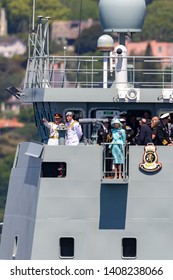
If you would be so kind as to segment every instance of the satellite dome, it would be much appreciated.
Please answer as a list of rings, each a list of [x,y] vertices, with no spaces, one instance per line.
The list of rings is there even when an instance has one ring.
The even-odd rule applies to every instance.
[[[105,35],[100,36],[97,42],[97,49],[101,51],[110,51],[114,50],[114,43],[113,38],[109,35],[105,34]]]
[[[120,33],[135,32],[141,32],[144,22],[146,7],[146,5],[145,0],[100,0],[99,3],[99,9],[100,21],[102,26],[104,30],[104,32],[116,32]]]

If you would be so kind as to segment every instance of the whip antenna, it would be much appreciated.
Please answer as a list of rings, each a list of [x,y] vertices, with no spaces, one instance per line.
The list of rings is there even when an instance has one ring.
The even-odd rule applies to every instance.
[[[35,0],[33,0],[33,8],[32,21],[32,31],[34,31],[35,27]]]
[[[82,13],[82,2],[83,4],[82,0],[81,0],[80,5],[80,9],[79,24],[79,32],[78,37],[77,52],[78,56],[79,55],[80,49],[80,42],[81,28]]]

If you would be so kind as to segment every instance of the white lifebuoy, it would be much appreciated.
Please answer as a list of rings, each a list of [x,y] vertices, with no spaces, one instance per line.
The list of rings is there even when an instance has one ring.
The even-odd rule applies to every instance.
[[[131,100],[133,100],[137,99],[137,91],[133,88],[132,88],[128,90],[127,93],[127,98]]]

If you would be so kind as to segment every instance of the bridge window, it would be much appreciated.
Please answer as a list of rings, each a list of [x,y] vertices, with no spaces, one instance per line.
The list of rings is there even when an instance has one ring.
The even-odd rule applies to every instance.
[[[59,242],[60,248],[60,257],[63,258],[73,258],[74,256],[74,238],[70,237],[63,237],[61,238],[60,239],[60,244]]]
[[[41,168],[41,177],[45,177],[58,178],[62,178],[66,177],[67,169],[66,165],[67,166],[65,162],[43,162]]]
[[[122,257],[125,258],[136,258],[137,246],[137,242],[136,238],[123,238],[122,241]]]

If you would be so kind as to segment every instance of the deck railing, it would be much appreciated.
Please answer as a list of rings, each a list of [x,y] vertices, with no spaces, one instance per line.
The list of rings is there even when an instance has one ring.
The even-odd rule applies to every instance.
[[[106,179],[121,179],[126,180],[128,179],[129,171],[129,150],[129,146],[130,145],[126,144],[121,147],[122,149],[122,155],[123,163],[119,165],[118,169],[116,170],[115,171],[114,159],[110,148],[109,147],[110,143],[104,143],[102,144],[103,148],[103,178]],[[112,145],[116,145],[120,148],[119,144],[110,144]]]
[[[109,88],[115,86],[115,57],[106,56],[107,66],[106,71],[103,66],[103,56],[63,56],[59,57],[53,56],[38,56],[28,59],[27,71],[25,79],[24,88],[44,88],[49,87],[54,88],[77,87],[89,88],[104,87]],[[129,56],[127,59],[127,69],[128,87],[130,86],[138,88],[144,87],[145,88],[149,87],[158,88],[173,88],[173,56],[168,57],[136,56]],[[106,83],[104,79],[106,73]]]

